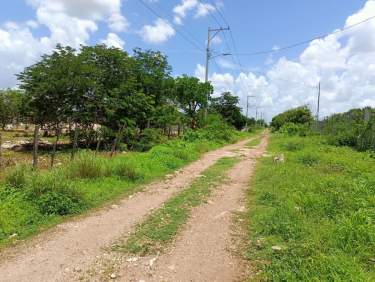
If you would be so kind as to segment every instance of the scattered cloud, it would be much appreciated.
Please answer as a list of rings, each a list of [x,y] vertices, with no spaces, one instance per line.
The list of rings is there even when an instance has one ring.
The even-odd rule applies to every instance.
[[[166,20],[161,18],[158,18],[154,23],[154,25],[145,25],[140,32],[141,37],[142,37],[145,42],[155,44],[159,44],[164,42],[175,35],[175,31],[171,24]]]
[[[36,18],[22,23],[8,22],[0,27],[0,60],[2,63],[0,66],[0,87],[6,87],[13,86],[17,83],[14,74],[19,73],[24,67],[33,63],[43,54],[49,52],[59,43],[77,48],[82,44],[86,44],[92,34],[98,30],[98,22],[105,22],[111,31],[108,35],[106,42],[118,47],[122,47],[125,43],[113,32],[119,32],[126,31],[129,25],[128,21],[121,13],[121,0],[26,0],[27,4],[31,6],[35,11]],[[34,30],[42,26],[48,28],[48,35],[38,37],[33,34]]]
[[[197,10],[195,16],[196,18],[208,16],[207,15],[210,13],[214,11],[215,11],[216,8],[212,5],[207,3],[199,3],[197,7]]]
[[[197,0],[182,0],[180,4],[176,5],[173,10],[174,14],[174,23],[177,24],[181,25],[189,12],[194,11],[194,16],[195,18],[199,18],[207,16],[210,12],[212,12],[216,10],[215,6],[212,5],[208,3],[202,3],[201,1]]]
[[[110,47],[114,47],[116,48],[123,49],[125,44],[125,43],[117,34],[113,33],[108,33],[107,38],[102,40],[101,43],[103,43]]]
[[[276,114],[292,107],[307,105],[315,112],[317,101],[317,85],[320,80],[322,89],[321,96],[321,116],[326,116],[335,112],[342,112],[354,107],[375,106],[375,19],[341,33],[336,33],[310,43],[297,59],[291,60],[283,57],[275,61],[268,58],[268,69],[263,75],[250,71],[245,73],[241,72],[236,76],[229,73],[214,73],[209,77],[215,87],[216,95],[224,91],[231,91],[240,97],[242,109],[246,108],[246,95],[256,95],[257,104],[269,119]],[[368,0],[362,9],[348,18],[344,27],[360,22],[375,14],[375,0]],[[195,74],[202,79],[204,69],[203,65],[198,65]]]

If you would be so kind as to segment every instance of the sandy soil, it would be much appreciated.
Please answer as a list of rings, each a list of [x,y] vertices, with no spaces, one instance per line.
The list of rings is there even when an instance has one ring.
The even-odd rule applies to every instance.
[[[35,281],[39,282],[46,281],[73,281],[77,279],[82,279],[82,274],[87,272],[95,262],[115,240],[130,232],[136,223],[143,219],[154,209],[158,208],[170,197],[188,185],[203,171],[213,164],[220,158],[234,155],[233,151],[243,148],[249,140],[245,140],[236,144],[230,145],[206,154],[199,160],[178,171],[172,176],[165,180],[147,185],[143,191],[122,200],[117,203],[85,216],[59,225],[15,247],[4,250],[0,253],[0,281],[15,281],[19,282],[26,281]],[[236,186],[228,190],[225,197],[233,193],[240,195],[237,190],[241,188]],[[224,215],[218,222],[224,227],[229,222]],[[216,204],[209,207],[209,212],[217,215],[219,211],[215,209]],[[207,246],[197,245],[201,248],[210,248],[214,246],[208,243],[211,238],[206,237]],[[206,254],[202,258],[208,258],[212,250],[208,249]],[[249,165],[252,160],[248,160],[241,165]],[[237,166],[237,170],[241,175],[244,173]],[[199,222],[196,228],[203,228]],[[228,238],[221,238],[221,244]],[[182,247],[177,243],[176,250]],[[188,271],[189,264],[187,265],[184,271]],[[234,198],[229,202],[237,202]],[[228,211],[232,208],[227,204]],[[182,268],[175,268],[182,272]],[[195,219],[199,220],[199,214]],[[200,238],[194,238],[194,242]],[[189,251],[197,250],[197,247]],[[198,229],[196,232],[203,232]],[[243,177],[247,177],[247,173]],[[176,252],[177,257],[179,252]]]

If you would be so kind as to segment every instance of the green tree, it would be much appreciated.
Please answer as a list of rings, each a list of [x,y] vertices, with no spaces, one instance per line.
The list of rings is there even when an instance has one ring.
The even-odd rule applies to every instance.
[[[23,106],[22,108],[24,96],[23,92],[19,90],[14,90],[8,89],[6,90],[0,90],[0,121],[2,129],[4,130],[7,124],[15,123],[18,124],[23,117]]]
[[[271,128],[272,126],[274,130],[279,130],[284,124],[289,123],[308,125],[309,125],[313,122],[313,118],[312,114],[310,110],[307,106],[303,106],[297,108],[291,109],[275,116],[272,120],[271,123]]]
[[[237,128],[239,130],[243,128],[246,124],[246,117],[242,114],[241,109],[238,105],[239,103],[239,98],[233,95],[229,92],[224,92],[218,97],[212,99],[211,105],[211,109],[221,115],[225,121]]]
[[[208,99],[213,92],[213,86],[209,83],[200,82],[198,78],[184,75],[184,76],[176,78],[175,83],[174,92],[175,98],[179,106],[185,113],[189,117],[190,121],[190,125],[193,129],[197,127],[197,122],[199,110],[208,107]]]

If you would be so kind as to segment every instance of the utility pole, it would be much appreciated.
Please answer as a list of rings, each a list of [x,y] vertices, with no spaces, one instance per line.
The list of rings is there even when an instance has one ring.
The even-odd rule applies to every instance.
[[[206,51],[206,57],[205,76],[205,80],[206,84],[208,82],[209,70],[209,66],[210,60],[218,56],[227,56],[232,54],[226,53],[220,54],[216,56],[212,56],[211,47],[211,43],[215,36],[222,31],[228,31],[230,30],[229,26],[226,28],[221,27],[219,28],[215,28],[213,29],[209,27],[208,30],[207,44]],[[209,93],[207,93],[207,106],[205,110],[205,117],[207,117],[207,112],[209,96]]]
[[[320,101],[321,89],[321,84],[319,81],[318,88],[318,98],[317,107],[317,111],[316,118],[318,124],[319,121],[320,105]]]
[[[247,130],[248,124],[248,120],[249,104],[249,98],[252,97],[257,97],[254,95],[247,95],[247,99],[246,110],[246,126],[245,126]]]

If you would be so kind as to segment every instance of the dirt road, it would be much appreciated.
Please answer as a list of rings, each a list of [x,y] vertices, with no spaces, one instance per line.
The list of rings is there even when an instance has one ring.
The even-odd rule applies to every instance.
[[[243,279],[246,271],[246,263],[231,251],[234,247],[231,228],[233,224],[233,213],[245,211],[245,190],[249,188],[249,183],[255,162],[255,159],[264,153],[267,143],[267,137],[265,137],[260,145],[252,149],[242,149],[238,152],[243,159],[228,172],[229,179],[219,187],[208,202],[194,209],[190,220],[171,248],[164,255],[139,258],[130,257],[120,258],[113,253],[107,253],[107,258],[112,259],[112,263],[107,259],[106,264],[95,266],[97,272],[104,265],[108,270],[102,269],[109,278],[108,266],[112,267],[112,272],[116,273],[117,281],[148,281],[183,282],[214,281],[218,282],[239,281]],[[113,268],[114,260],[121,261],[117,268]],[[103,276],[96,281],[103,281]]]
[[[224,156],[233,156],[233,151],[243,148],[249,140],[243,141],[205,154],[200,160],[193,163],[181,170],[171,179],[151,184],[145,187],[143,191],[136,194],[115,204],[100,210],[85,217],[61,224],[51,230],[40,235],[16,247],[3,251],[0,256],[0,281],[73,281],[81,277],[81,273],[85,273],[95,264],[95,260],[103,254],[106,247],[110,246],[115,240],[131,231],[135,224],[147,216],[153,209],[157,208],[170,197],[188,185],[203,171]],[[254,153],[248,153],[249,156],[257,154],[263,150],[263,145],[262,148],[254,150]],[[241,165],[249,165],[253,162],[249,159]],[[237,188],[232,191],[239,194],[234,201],[242,194],[235,191],[241,188]],[[122,275],[117,278],[125,279]],[[210,281],[208,280],[195,280],[199,281]],[[250,171],[249,167],[244,170]],[[226,225],[227,221],[221,223]],[[240,173],[239,166],[237,169]]]

